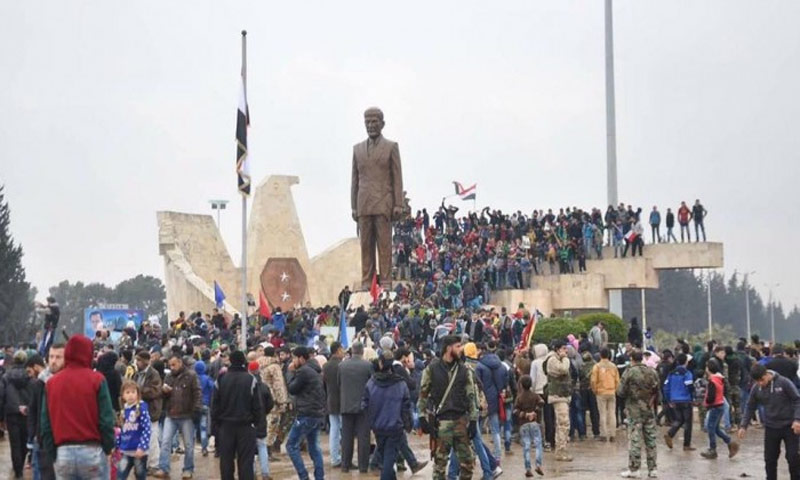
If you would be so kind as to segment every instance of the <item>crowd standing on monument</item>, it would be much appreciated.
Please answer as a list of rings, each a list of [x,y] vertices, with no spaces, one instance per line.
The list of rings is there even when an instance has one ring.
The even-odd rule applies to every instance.
[[[585,210],[575,207],[562,208],[556,213],[551,210],[534,210],[529,216],[519,211],[509,214],[488,208],[459,217],[457,207],[443,203],[431,217],[426,208],[397,221],[393,239],[394,279],[402,282],[396,286],[397,294],[409,298],[431,298],[451,308],[487,303],[492,290],[533,288],[537,275],[579,273],[587,271],[587,260],[604,258],[603,246],[613,247],[613,258],[642,255],[645,242],[645,229],[642,222],[648,221],[652,232],[651,243],[677,242],[674,232],[676,216],[669,208],[665,215],[666,236],[661,235],[662,216],[655,206],[646,220],[641,208],[634,210],[631,205],[609,206],[605,212],[598,208]],[[683,201],[677,212],[677,219],[681,229],[681,241],[691,241],[690,222],[695,222],[695,241],[706,240],[704,222],[708,213],[698,199],[690,210]]]

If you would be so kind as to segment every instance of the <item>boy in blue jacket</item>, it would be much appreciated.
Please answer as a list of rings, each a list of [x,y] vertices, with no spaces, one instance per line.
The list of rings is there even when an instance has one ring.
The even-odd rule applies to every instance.
[[[200,435],[200,439],[202,450],[202,454],[204,457],[208,455],[209,431],[208,432],[209,423],[209,412],[211,399],[214,387],[214,382],[206,373],[206,364],[202,361],[195,362],[195,371],[197,375],[201,392],[203,409],[200,417],[195,420],[195,429]]]
[[[362,401],[362,407],[367,411],[370,425],[376,437],[377,447],[383,461],[381,480],[396,480],[394,466],[404,431],[411,429],[411,405],[409,389],[405,381],[398,375],[393,372],[392,367],[394,356],[389,352],[385,352],[378,360],[376,372],[367,384]]]
[[[673,444],[673,439],[679,429],[683,426],[684,432],[684,438],[683,451],[690,451],[696,450],[691,445],[694,387],[694,380],[692,372],[687,368],[688,358],[686,354],[682,353],[677,356],[675,369],[668,375],[663,387],[664,398],[673,412],[673,422],[671,427],[664,437],[667,446],[672,450]]]
[[[117,440],[117,448],[122,452],[122,457],[119,463],[117,478],[121,480],[125,480],[133,468],[136,480],[146,480],[147,474],[147,457],[150,443],[151,423],[147,403],[141,400],[138,384],[131,380],[125,380],[121,388],[124,405],[121,433]]]

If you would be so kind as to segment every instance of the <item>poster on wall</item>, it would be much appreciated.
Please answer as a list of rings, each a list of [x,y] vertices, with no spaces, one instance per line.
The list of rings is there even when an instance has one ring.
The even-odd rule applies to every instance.
[[[97,331],[103,329],[108,330],[110,339],[113,343],[117,343],[120,337],[122,332],[130,322],[133,322],[134,327],[138,330],[144,320],[145,312],[141,310],[122,308],[87,308],[84,312],[84,334],[90,338],[94,338]]]

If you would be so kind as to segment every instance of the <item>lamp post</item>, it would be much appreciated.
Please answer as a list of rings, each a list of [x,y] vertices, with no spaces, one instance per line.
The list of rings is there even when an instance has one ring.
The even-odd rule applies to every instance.
[[[618,203],[617,160],[616,137],[615,102],[614,60],[613,33],[613,5],[612,0],[605,0],[604,17],[605,47],[605,82],[606,104],[606,131],[607,163],[607,204],[616,207]],[[609,311],[622,317],[622,291],[618,289],[608,290]]]
[[[225,210],[228,202],[227,200],[209,200],[212,210],[217,210],[217,225],[220,229],[220,216],[221,210]]]
[[[711,286],[711,273],[710,269],[706,270],[707,294],[707,311],[708,321],[708,329],[709,341],[713,339],[712,309]]]
[[[774,312],[773,293],[773,289],[777,289],[780,285],[779,283],[770,284],[768,283],[764,285],[769,289],[770,320],[771,330],[771,346],[775,344],[775,327]]]
[[[751,321],[750,312],[749,289],[748,276],[754,275],[758,272],[755,271],[751,271],[746,273],[745,272],[744,281],[745,294],[746,308],[746,323],[747,337],[747,341],[749,341],[751,337]]]

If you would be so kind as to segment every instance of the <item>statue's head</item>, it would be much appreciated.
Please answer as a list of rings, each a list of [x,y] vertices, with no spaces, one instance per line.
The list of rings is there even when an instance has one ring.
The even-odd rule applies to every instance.
[[[368,136],[372,139],[379,137],[384,126],[385,126],[383,113],[378,107],[369,107],[364,113],[365,124]]]

